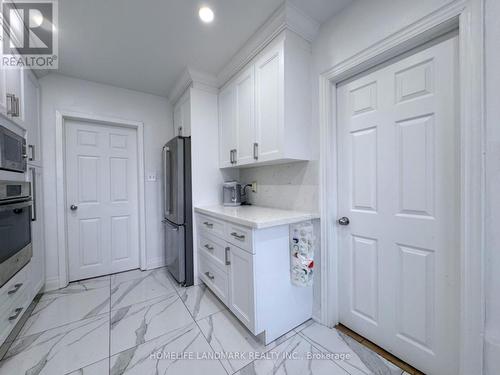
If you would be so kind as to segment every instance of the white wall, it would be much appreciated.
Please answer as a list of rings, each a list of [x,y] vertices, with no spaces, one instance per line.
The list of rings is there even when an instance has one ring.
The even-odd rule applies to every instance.
[[[55,74],[50,74],[40,79],[41,91],[41,116],[43,151],[45,214],[46,277],[48,288],[57,287],[58,271],[56,211],[55,134],[55,110],[62,110],[140,121],[144,123],[144,152],[145,174],[157,173],[157,182],[145,182],[146,238],[146,247],[148,268],[158,267],[164,264],[161,192],[162,177],[161,168],[161,146],[173,136],[172,117],[172,107],[166,98],[77,79]]]
[[[500,34],[500,0],[486,0],[486,27],[485,31],[486,65],[486,163],[486,253],[485,296],[486,300],[485,323],[485,374],[497,374],[500,370],[500,230],[500,196],[499,192],[500,180],[500,110],[498,95],[498,89],[500,85],[500,52],[499,48]]]

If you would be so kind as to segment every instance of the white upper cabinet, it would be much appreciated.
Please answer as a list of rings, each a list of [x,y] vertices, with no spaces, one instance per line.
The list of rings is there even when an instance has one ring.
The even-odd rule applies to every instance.
[[[39,112],[40,101],[39,94],[39,84],[34,74],[29,70],[25,70],[24,85],[24,126],[26,130],[28,162],[31,165],[42,166],[41,143],[41,134]]]
[[[5,69],[5,98],[6,104],[5,115],[20,126],[24,127],[24,107],[25,109],[24,100],[24,69]]]
[[[0,67],[0,113],[5,114],[6,114],[7,107],[6,90],[6,70]]]
[[[25,68],[17,68],[7,69],[3,67],[0,67],[0,114],[6,117],[20,126],[24,128],[25,117],[24,110],[25,106],[24,101],[24,84]],[[3,44],[0,48],[3,50]]]
[[[191,136],[191,105],[190,103],[189,88],[184,95],[180,98],[174,107],[174,131],[176,135],[187,136]]]
[[[284,91],[283,56],[283,49],[281,45],[263,54],[255,63],[256,91],[255,99],[256,105],[256,133],[255,156],[256,160],[263,161],[268,161],[277,159],[281,157],[281,145],[284,123],[283,103]]]
[[[251,66],[238,76],[235,82],[236,108],[235,107],[236,119],[236,123],[237,145],[235,155],[238,164],[248,164],[252,162],[254,157],[254,149],[252,140],[255,140],[255,83],[254,66]]]
[[[298,160],[311,160],[310,134],[311,130],[310,44],[295,33],[285,30],[265,48],[233,79],[224,86],[219,95],[219,107],[220,167],[243,166],[251,166],[259,164],[270,164]],[[228,98],[233,89],[235,97],[234,102]],[[236,145],[230,141],[234,132],[236,136]],[[234,146],[236,150],[232,152]]]
[[[236,143],[236,129],[235,125],[236,121],[235,89],[235,85],[230,85],[221,91],[218,98],[219,108],[219,163],[220,167],[231,167],[235,162],[234,152],[237,148]]]

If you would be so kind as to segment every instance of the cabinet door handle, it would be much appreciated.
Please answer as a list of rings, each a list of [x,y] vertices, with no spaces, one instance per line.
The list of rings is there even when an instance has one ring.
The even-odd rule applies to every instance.
[[[28,145],[28,147],[30,151],[29,157],[29,161],[34,161],[35,159],[35,145],[30,145],[32,144]]]
[[[229,259],[229,255],[230,247],[226,247],[225,250],[225,265],[229,265],[231,264]]]
[[[11,315],[8,319],[10,320],[8,321],[16,320],[23,310],[23,308],[16,308],[14,311],[14,315]]]
[[[259,146],[257,142],[256,141],[253,145],[253,156],[255,160],[258,160],[258,148]]]
[[[214,250],[214,247],[210,246],[209,244],[205,244],[204,247],[209,250],[211,251]]]
[[[12,94],[7,93],[6,96],[6,105],[7,115],[9,115],[13,116],[13,111],[14,97],[16,97]]]
[[[22,287],[23,283],[18,283],[14,285],[14,289],[13,289],[9,291],[8,292],[9,295],[15,294],[18,290]]]
[[[241,240],[245,239],[245,235],[241,234],[240,236],[237,232],[232,232],[231,235],[236,238],[240,240]]]
[[[203,223],[203,224],[209,228],[212,228],[213,227],[213,223],[211,223],[207,221]]]
[[[32,193],[33,204],[32,207],[32,213],[31,220],[36,222],[37,218],[37,185],[36,172],[35,168],[30,168],[31,173]]]
[[[230,164],[233,164],[234,163],[233,156],[233,151],[231,148],[230,153]]]
[[[14,117],[19,117],[20,111],[20,102],[18,97],[14,96],[14,106],[15,110],[13,116]]]
[[[214,280],[215,276],[213,274],[212,276],[208,270],[206,273],[205,271],[205,275],[211,280]]]

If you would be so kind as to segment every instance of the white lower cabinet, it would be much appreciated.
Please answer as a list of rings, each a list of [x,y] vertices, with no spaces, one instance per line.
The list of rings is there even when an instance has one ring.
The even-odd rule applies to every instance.
[[[229,308],[250,330],[254,329],[254,322],[255,304],[253,282],[254,278],[253,269],[253,255],[235,246],[229,245],[229,255],[228,275],[229,283]]]
[[[3,343],[32,301],[32,287],[30,281],[30,262],[0,289],[0,344]]]
[[[243,324],[255,335],[263,334],[262,339],[266,345],[312,317],[312,288],[295,287],[290,281],[289,226],[285,225],[262,229],[255,229],[197,213],[198,262],[200,278]]]
[[[228,280],[226,271],[217,266],[209,257],[209,256],[201,252],[199,259],[199,267],[200,277],[210,288],[218,297],[222,301],[226,304],[228,303]]]
[[[43,212],[42,169],[38,167],[29,167],[28,172],[28,179],[31,183],[33,204],[32,212],[31,231],[32,250],[33,254],[30,262],[26,265],[5,284],[0,289],[0,345],[3,343],[20,319],[35,297],[40,292],[44,285],[45,281],[45,257],[43,219]]]

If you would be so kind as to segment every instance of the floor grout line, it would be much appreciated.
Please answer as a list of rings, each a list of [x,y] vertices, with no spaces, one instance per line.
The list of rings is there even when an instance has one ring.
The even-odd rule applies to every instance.
[[[215,353],[216,351],[208,340],[203,331],[199,325],[197,320],[196,320],[184,301],[181,297],[179,291],[175,290],[179,293],[179,297],[181,301],[187,310],[191,317],[194,322],[198,328],[200,332],[209,346],[213,351]],[[217,359],[224,370],[228,375],[232,375],[227,370],[220,359]],[[208,316],[213,315],[212,313]],[[191,287],[186,287],[189,288]]]

